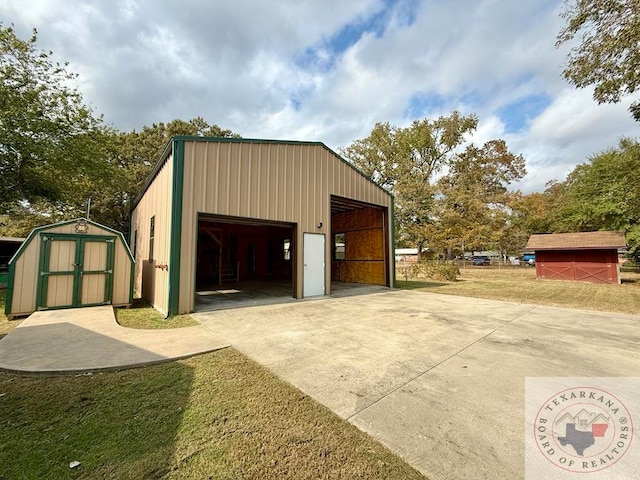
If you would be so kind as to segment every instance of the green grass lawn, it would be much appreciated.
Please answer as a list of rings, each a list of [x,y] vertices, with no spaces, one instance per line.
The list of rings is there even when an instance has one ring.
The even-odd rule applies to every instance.
[[[198,325],[198,322],[189,315],[177,315],[166,319],[146,301],[141,299],[135,299],[131,308],[121,308],[115,309],[116,318],[119,324],[128,328],[151,329],[179,328],[184,327]]]
[[[6,295],[7,289],[0,289],[0,339],[16,327],[20,322],[20,320],[9,321],[4,312],[5,307]]]
[[[0,372],[0,478],[41,479],[73,478],[94,479],[173,479],[214,479],[423,478],[420,474],[372,438],[232,348],[180,361],[124,371],[59,377],[29,376]],[[138,302],[134,309],[118,309],[118,322],[138,328],[162,328],[192,325],[195,321],[188,315],[165,320],[151,308]],[[0,335],[11,330],[20,321],[9,321],[0,313]],[[0,291],[0,308],[4,309],[4,291]],[[71,461],[81,462],[80,467],[68,468]]]
[[[207,478],[225,479],[408,478],[423,478],[420,474],[370,437],[232,348],[181,361],[119,372],[95,373],[91,375],[55,377],[26,377],[0,372],[0,478],[42,479],[47,478],[126,479],[159,478],[200,479]],[[68,467],[71,461],[82,462],[75,470]]]
[[[534,268],[468,267],[460,269],[461,273],[459,280],[452,282],[436,281],[421,279],[411,279],[407,282],[398,275],[397,288],[418,289],[439,293],[510,301],[522,303],[529,303],[594,310],[634,314],[640,314],[640,273],[622,273],[623,284],[619,285],[605,285],[577,282],[546,280],[536,280]]]

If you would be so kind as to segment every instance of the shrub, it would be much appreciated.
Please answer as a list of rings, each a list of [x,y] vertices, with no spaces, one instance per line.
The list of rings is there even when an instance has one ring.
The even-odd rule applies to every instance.
[[[451,281],[455,281],[460,274],[460,271],[458,267],[452,263],[442,262],[420,262],[409,266],[408,267],[408,273],[410,278],[425,278],[437,280]],[[402,275],[404,275],[404,269],[402,269]]]

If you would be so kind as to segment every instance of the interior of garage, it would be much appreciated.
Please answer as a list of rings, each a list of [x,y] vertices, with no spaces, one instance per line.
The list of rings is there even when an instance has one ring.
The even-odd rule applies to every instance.
[[[291,301],[296,297],[295,260],[295,248],[296,228],[295,224],[273,222],[236,217],[200,214],[198,218],[198,227],[195,306],[197,311],[203,311]],[[390,246],[385,242],[386,234],[387,214],[386,208],[331,195],[331,294],[337,296],[356,294],[357,287],[375,285],[388,287],[387,272]]]
[[[280,299],[292,299],[295,295],[294,261],[295,225],[241,218],[200,215],[198,221],[196,280],[196,309],[201,310],[228,308],[249,301],[266,301]]]
[[[331,229],[333,250],[332,254],[331,275],[332,282],[343,282],[374,285],[389,286],[386,273],[388,266],[389,250],[385,229],[387,212],[384,208],[336,196],[331,196]]]

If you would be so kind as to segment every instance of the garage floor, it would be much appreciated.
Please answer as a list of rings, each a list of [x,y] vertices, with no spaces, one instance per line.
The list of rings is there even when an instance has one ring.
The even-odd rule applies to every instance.
[[[245,307],[280,304],[285,303],[301,302],[292,296],[292,285],[291,280],[265,280],[263,281],[248,281],[220,286],[216,285],[200,289],[196,293],[196,304],[195,308],[197,312],[203,312]],[[340,297],[365,294],[389,290],[385,287],[345,282],[331,282],[331,297]]]
[[[524,477],[524,377],[640,376],[640,317],[601,313],[442,295],[412,291],[384,291],[374,294],[195,314],[201,323],[245,353],[361,429],[375,436],[431,479],[515,479]]]

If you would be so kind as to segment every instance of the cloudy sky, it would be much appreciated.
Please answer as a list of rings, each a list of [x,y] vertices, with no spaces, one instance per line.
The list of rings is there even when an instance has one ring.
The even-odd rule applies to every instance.
[[[525,155],[529,175],[517,186],[527,192],[543,189],[547,180],[562,179],[578,163],[584,162],[591,154],[615,145],[621,136],[637,136],[640,125],[630,118],[627,99],[616,105],[596,105],[589,90],[576,90],[560,77],[568,48],[555,49],[555,37],[562,25],[563,0],[179,0],[1,0],[0,19],[5,25],[13,23],[20,37],[27,38],[32,28],[38,28],[38,47],[53,51],[57,59],[70,61],[70,70],[79,73],[78,85],[88,103],[111,124],[122,130],[140,129],[143,125],[199,116],[245,137],[321,141],[335,150],[367,135],[378,120],[404,127],[414,119],[449,114],[453,109],[480,116],[479,129],[470,140],[478,144],[494,138],[505,138],[513,152]]]

